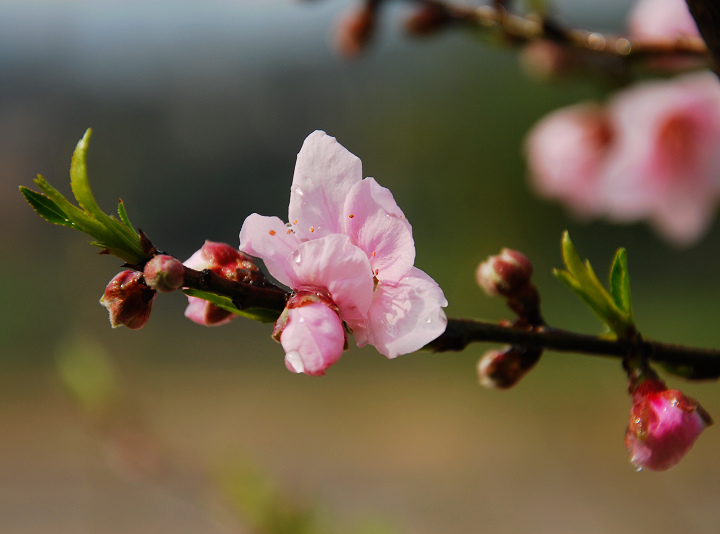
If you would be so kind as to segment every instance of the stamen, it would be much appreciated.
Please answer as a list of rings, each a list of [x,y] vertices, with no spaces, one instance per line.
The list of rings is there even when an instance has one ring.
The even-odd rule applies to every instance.
[[[376,251],[373,251],[371,255],[373,258],[376,256]]]
[[[379,275],[379,269],[376,269],[374,273],[376,277],[377,276]]]
[[[354,214],[349,214],[349,218],[354,218]]]
[[[275,230],[271,230],[270,229],[269,234],[272,236],[276,235],[276,231]]]
[[[299,220],[295,219],[292,224],[297,225],[298,223],[298,221]]]
[[[287,229],[286,232],[288,235],[291,234],[292,234],[292,230],[291,229]]]
[[[311,233],[315,231],[314,226],[310,226],[309,230]]]

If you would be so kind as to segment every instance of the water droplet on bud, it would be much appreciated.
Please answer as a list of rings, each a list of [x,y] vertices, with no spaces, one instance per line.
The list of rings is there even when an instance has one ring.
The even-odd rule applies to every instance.
[[[286,354],[285,359],[285,363],[288,370],[295,373],[302,373],[304,370],[304,365],[300,356],[299,352],[295,351],[291,351]]]

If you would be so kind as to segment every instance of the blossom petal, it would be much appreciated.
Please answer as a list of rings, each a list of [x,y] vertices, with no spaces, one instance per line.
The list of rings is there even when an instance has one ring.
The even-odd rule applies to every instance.
[[[185,316],[192,321],[203,326],[218,326],[226,324],[238,316],[228,311],[222,309],[203,299],[188,296],[188,305],[184,313]]]
[[[324,238],[305,242],[298,246],[289,259],[288,266],[290,287],[297,289],[308,288],[326,291],[338,307],[343,321],[357,321],[363,319],[369,310],[373,292],[373,280],[369,262],[364,252],[350,242],[348,236],[340,234],[333,234]]]
[[[345,203],[343,222],[343,231],[351,237],[352,242],[365,251],[372,267],[372,271],[378,280],[390,283],[396,283],[405,276],[413,265],[415,257],[415,249],[411,226],[396,203],[390,191],[380,185],[372,178],[367,178],[354,185]]]
[[[290,282],[287,269],[287,258],[298,245],[300,241],[296,235],[277,217],[269,217],[252,214],[244,222],[240,234],[240,250],[253,256],[261,258],[264,262],[270,274],[281,283],[290,286]]]
[[[374,345],[380,353],[390,358],[418,350],[444,332],[447,324],[447,318],[442,308],[448,305],[440,286],[423,271],[413,267],[408,274],[396,285],[379,284],[376,289],[366,324],[351,325],[358,346],[363,346],[368,343]]]
[[[346,198],[353,185],[362,180],[362,165],[360,159],[347,150],[332,137],[321,131],[316,131],[307,137],[298,155],[291,191],[289,210],[289,221],[293,223],[295,232],[302,239],[314,239],[340,232],[340,221],[342,209]]]
[[[286,353],[286,365],[290,371],[316,376],[324,375],[326,369],[340,358],[345,346],[345,332],[342,322],[335,311],[322,302],[316,302],[311,304],[288,310],[288,321],[281,335],[280,341]]]

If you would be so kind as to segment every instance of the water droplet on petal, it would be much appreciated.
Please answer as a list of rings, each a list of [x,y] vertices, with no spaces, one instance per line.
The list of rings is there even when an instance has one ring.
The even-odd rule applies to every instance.
[[[301,358],[299,352],[295,351],[289,351],[285,357],[285,363],[288,370],[295,373],[302,373],[304,370],[304,365]]]
[[[301,255],[299,252],[295,251],[293,253],[293,258],[295,263],[299,265],[300,264],[302,260]]]
[[[430,319],[429,317],[426,321],[427,324],[432,324],[433,320],[431,316]]]
[[[641,472],[643,468],[642,467],[642,466],[634,464],[636,465],[633,466],[636,472]]]

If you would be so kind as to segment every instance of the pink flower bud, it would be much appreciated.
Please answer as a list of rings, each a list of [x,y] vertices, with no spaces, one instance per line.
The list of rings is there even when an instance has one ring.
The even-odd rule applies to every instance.
[[[703,430],[712,423],[711,417],[696,401],[683,395],[679,390],[668,390],[660,379],[648,379],[639,384],[633,394],[634,405],[631,410],[630,420],[625,437],[625,444],[631,456],[631,461],[639,470],[645,468],[656,471],[666,470],[676,465],[690,449]]]
[[[281,343],[286,354],[285,361],[287,368],[292,372],[318,376],[324,375],[326,369],[337,361],[347,346],[347,334],[338,313],[337,308],[328,298],[321,295],[301,291],[289,299],[286,309],[276,323],[273,335]]]
[[[227,244],[210,241],[206,241],[204,245],[188,259],[183,263],[187,267],[201,271],[207,269],[230,280],[237,281],[244,279],[248,271],[252,273],[260,273],[252,258]],[[185,316],[198,324],[206,326],[218,326],[228,323],[237,315],[216,306],[205,300],[193,297],[188,297],[188,306],[185,311]]]
[[[538,361],[543,351],[537,349],[512,346],[499,349],[489,350],[479,361],[477,367],[478,377],[481,385],[489,388],[500,389],[506,389],[515,385]]]
[[[143,274],[132,270],[126,270],[116,275],[107,286],[100,303],[108,309],[110,321],[113,328],[125,326],[131,329],[138,329],[143,327],[149,319],[156,292],[145,284]]]
[[[531,262],[519,251],[503,248],[500,255],[491,256],[484,262],[480,264],[476,272],[477,282],[486,293],[491,296],[501,295],[507,297],[512,297],[520,289],[530,283],[533,270]]]
[[[174,257],[167,255],[157,255],[147,262],[144,269],[145,284],[150,288],[160,292],[172,292],[182,287],[184,275],[184,267],[182,263]]]

